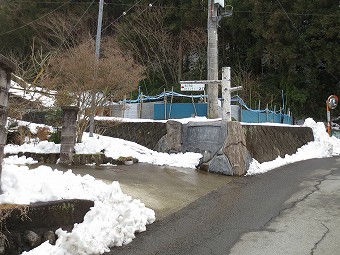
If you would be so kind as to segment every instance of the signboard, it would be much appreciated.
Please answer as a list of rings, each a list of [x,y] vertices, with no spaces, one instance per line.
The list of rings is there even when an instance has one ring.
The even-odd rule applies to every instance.
[[[205,84],[181,84],[181,91],[204,91],[205,89]]]

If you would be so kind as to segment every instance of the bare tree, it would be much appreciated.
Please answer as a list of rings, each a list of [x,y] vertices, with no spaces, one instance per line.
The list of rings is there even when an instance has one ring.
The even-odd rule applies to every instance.
[[[49,55],[44,54],[41,48],[37,49],[34,43],[31,47],[31,53],[27,55],[23,55],[11,53],[10,52],[9,57],[13,63],[17,65],[16,74],[12,74],[12,80],[13,82],[11,86],[12,92],[9,96],[9,116],[17,119],[21,119],[24,114],[30,109],[41,109],[43,106],[40,98],[44,96],[50,92],[44,91],[40,88],[37,91],[36,86],[37,86],[36,82],[43,71],[43,67],[48,60],[49,59]]]
[[[58,12],[60,13],[53,13],[44,19],[31,24],[32,29],[34,29],[37,35],[36,38],[38,44],[43,46],[46,49],[53,52],[58,52],[61,50],[71,48],[77,45],[81,41],[89,35],[94,33],[93,29],[94,27],[95,21],[92,20],[93,15],[84,15],[80,18],[79,16],[75,15],[75,12],[64,13]]]
[[[206,32],[201,28],[195,27],[176,29],[172,29],[167,25],[167,20],[170,10],[154,7],[153,9],[145,12],[141,9],[116,26],[117,33],[124,48],[132,52],[138,61],[147,67],[147,77],[152,81],[155,75],[159,75],[167,88],[169,83],[175,83],[181,80],[183,72],[183,60],[192,61],[191,66],[202,63],[205,64],[202,57],[206,58]]]
[[[75,47],[69,49],[51,58],[43,78],[46,84],[52,89],[58,91],[56,99],[58,105],[77,105],[80,109],[79,116],[85,119],[79,122],[78,130],[78,141],[81,141],[81,136],[87,125],[90,113],[89,109],[90,107],[93,93],[95,93],[95,107],[105,106],[111,100],[121,100],[127,94],[134,90],[138,87],[138,82],[143,78],[144,68],[136,63],[130,55],[120,50],[115,39],[111,37],[103,40],[100,59],[96,62],[94,55],[95,49],[94,40],[90,39],[86,40]]]
[[[252,105],[253,101],[261,99],[261,95],[258,93],[260,84],[259,79],[259,78],[254,75],[250,69],[250,67],[241,63],[239,63],[232,71],[232,83],[236,86],[242,86],[242,90],[239,92],[240,96],[248,105],[250,108]]]
[[[207,57],[206,59],[207,53],[207,31],[201,27],[197,27],[192,29],[183,31],[182,33],[183,39],[183,44],[184,50],[183,50],[184,58],[188,59],[189,67],[188,65],[188,70],[190,74],[195,73],[195,69],[199,72],[195,78],[201,80],[205,79],[206,74],[204,72],[206,65]]]

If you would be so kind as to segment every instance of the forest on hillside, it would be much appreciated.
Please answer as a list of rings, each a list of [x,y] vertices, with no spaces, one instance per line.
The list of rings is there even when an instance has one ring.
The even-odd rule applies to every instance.
[[[0,53],[17,62],[19,75],[28,82],[39,86],[53,84],[53,89],[60,91],[61,98],[69,90],[91,89],[90,81],[93,76],[86,73],[95,65],[100,66],[95,76],[99,78],[99,89],[108,93],[113,100],[120,100],[124,95],[138,92],[138,86],[146,95],[156,95],[164,90],[179,90],[179,80],[206,80],[207,24],[208,0],[105,0],[102,33],[103,48],[100,54],[100,61],[96,64],[94,56],[94,44],[96,33],[99,1],[83,0],[1,0],[0,5]],[[224,4],[232,6],[233,14],[220,20],[218,32],[219,40],[219,67],[230,66],[232,71],[232,86],[243,86],[243,90],[238,93],[249,107],[257,108],[260,102],[262,108],[281,108],[283,100],[297,118],[312,117],[318,120],[324,120],[326,115],[325,103],[328,96],[334,94],[340,96],[340,8],[339,1],[335,0],[308,1],[304,0],[226,0]],[[339,115],[339,109],[334,109],[335,115]]]

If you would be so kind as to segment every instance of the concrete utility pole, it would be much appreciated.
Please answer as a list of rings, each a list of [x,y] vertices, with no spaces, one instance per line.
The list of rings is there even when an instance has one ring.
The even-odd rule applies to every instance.
[[[98,19],[97,28],[96,42],[95,49],[95,77],[94,82],[96,82],[97,77],[97,73],[98,63],[100,52],[101,32],[102,28],[102,24],[103,10],[104,0],[100,0],[99,7]],[[95,104],[95,99],[96,91],[92,91],[93,95],[92,94],[91,105],[90,125],[89,136],[93,138],[94,126]]]
[[[100,0],[99,7],[98,19],[97,28],[96,42],[96,46],[95,55],[97,61],[99,58],[100,49],[101,35],[102,26],[103,8],[104,0]]]
[[[208,0],[208,19],[207,23],[208,37],[207,62],[207,80],[218,80],[218,34],[217,30],[218,24],[217,10],[219,5],[214,3],[214,0]],[[212,84],[207,84],[208,104],[208,118],[218,118],[218,84]]]

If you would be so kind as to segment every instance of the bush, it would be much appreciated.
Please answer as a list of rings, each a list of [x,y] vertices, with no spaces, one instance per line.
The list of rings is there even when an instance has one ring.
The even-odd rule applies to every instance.
[[[44,141],[48,140],[48,139],[50,135],[50,129],[47,127],[38,127],[36,128],[37,132],[37,137],[38,137],[40,141]]]
[[[61,142],[61,133],[58,128],[57,130],[52,132],[48,140],[50,142],[54,142],[56,144],[60,144]]]

